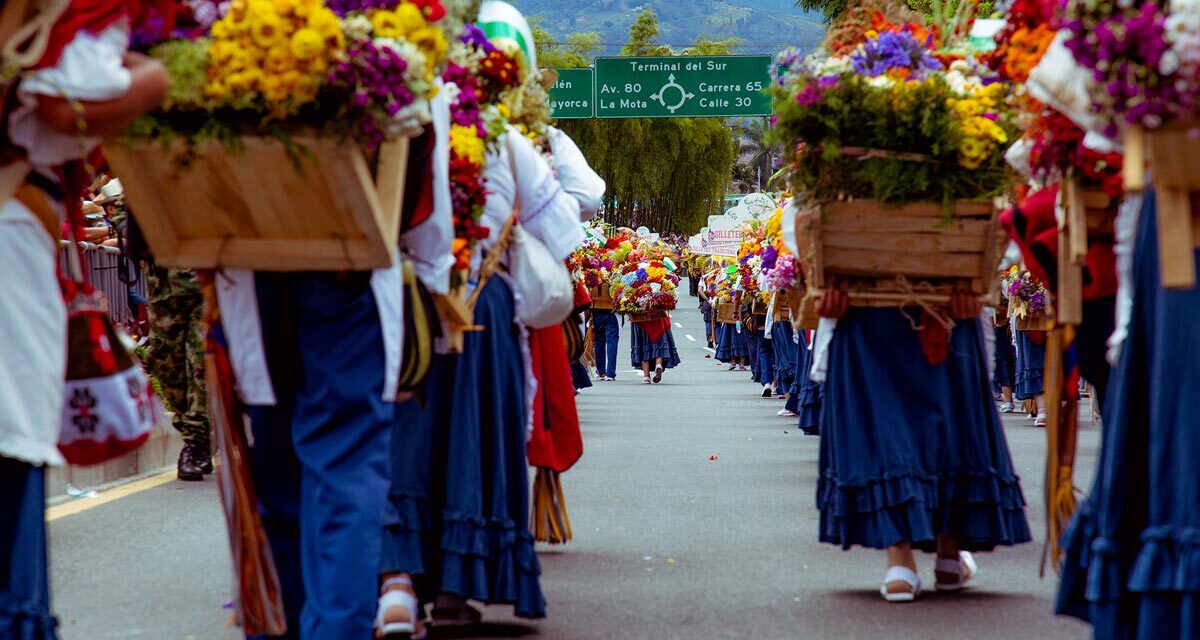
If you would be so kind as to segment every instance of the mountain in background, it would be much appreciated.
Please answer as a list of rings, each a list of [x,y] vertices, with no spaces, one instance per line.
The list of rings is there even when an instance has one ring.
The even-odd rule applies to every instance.
[[[678,50],[690,46],[699,37],[717,40],[736,37],[740,42],[733,51],[739,54],[775,53],[788,46],[797,46],[809,51],[820,43],[825,30],[818,13],[810,13],[796,7],[793,0],[510,0],[526,17],[540,18],[542,25],[558,39],[563,41],[570,33],[599,32],[603,45],[599,55],[614,56],[628,40],[629,28],[644,7],[650,6],[658,16],[660,27],[659,42]]]

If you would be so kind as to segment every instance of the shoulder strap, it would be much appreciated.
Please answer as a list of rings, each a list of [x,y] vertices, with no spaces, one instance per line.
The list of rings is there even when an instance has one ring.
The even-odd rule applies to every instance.
[[[48,41],[51,29],[70,4],[70,0],[9,0],[0,12],[0,43],[4,47],[0,51],[0,58],[6,64],[14,64],[20,67],[28,67],[36,63],[45,51]],[[39,10],[31,19],[32,9],[34,4],[39,5]]]

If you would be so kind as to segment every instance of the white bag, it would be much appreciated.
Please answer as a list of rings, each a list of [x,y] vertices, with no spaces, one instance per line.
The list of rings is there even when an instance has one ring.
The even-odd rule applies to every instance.
[[[508,272],[516,300],[518,319],[529,328],[540,329],[555,326],[564,321],[574,309],[574,289],[570,275],[564,263],[554,258],[542,242],[517,225],[512,228],[512,235],[508,253]]]
[[[1064,43],[1070,33],[1061,29],[1038,64],[1031,71],[1025,86],[1032,97],[1051,106],[1068,117],[1086,131],[1099,131],[1103,129],[1103,121],[1096,115],[1091,92],[1093,82],[1091,73],[1079,65]]]

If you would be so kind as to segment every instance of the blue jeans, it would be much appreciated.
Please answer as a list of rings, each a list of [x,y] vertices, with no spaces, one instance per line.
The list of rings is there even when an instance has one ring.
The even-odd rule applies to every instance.
[[[617,315],[611,311],[597,310],[592,313],[595,358],[598,374],[606,377],[615,378],[616,372],[620,327]]]
[[[375,298],[365,274],[354,273],[343,278],[323,273],[257,274],[258,297],[268,363],[277,399],[277,406],[247,407],[253,435],[252,465],[263,521],[283,589],[289,639],[372,638],[377,595],[383,520],[390,485],[389,446],[395,405],[382,401],[385,370],[382,331]]]

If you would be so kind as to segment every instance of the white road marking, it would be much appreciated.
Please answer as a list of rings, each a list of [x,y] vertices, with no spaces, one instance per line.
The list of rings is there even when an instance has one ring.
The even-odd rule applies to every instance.
[[[677,328],[683,328],[683,326],[681,323],[675,322],[677,323],[674,323]]]
[[[685,335],[685,336],[689,341],[694,342],[696,341],[694,337],[690,335]]]

